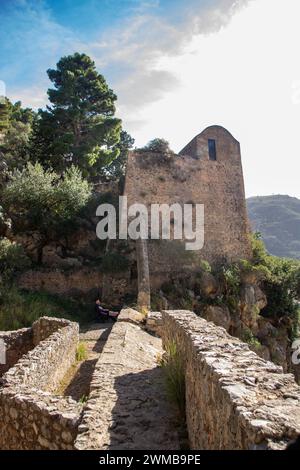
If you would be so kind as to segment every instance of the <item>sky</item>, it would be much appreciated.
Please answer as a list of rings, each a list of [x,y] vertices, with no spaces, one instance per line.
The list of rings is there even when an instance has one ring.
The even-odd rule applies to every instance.
[[[300,198],[299,174],[300,170],[300,55],[298,50],[300,42],[300,0],[62,0],[0,0],[0,89],[5,87],[7,96],[14,101],[21,100],[24,105],[35,108],[44,107],[47,102],[47,89],[51,86],[45,70],[55,67],[61,56],[78,52],[87,53],[94,59],[97,67],[118,96],[117,115],[123,119],[123,127],[135,138],[137,146],[142,146],[155,137],[162,137],[168,140],[174,150],[178,151],[196,135],[209,125],[218,124],[226,127],[241,144],[246,196],[286,194]]]

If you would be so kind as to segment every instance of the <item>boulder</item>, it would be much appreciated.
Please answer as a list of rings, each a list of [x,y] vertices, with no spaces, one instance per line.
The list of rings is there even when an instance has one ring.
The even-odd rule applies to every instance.
[[[207,297],[211,296],[215,296],[217,294],[219,287],[218,283],[215,278],[212,274],[207,272],[202,272],[199,284],[200,290],[203,295]]]
[[[213,305],[206,307],[204,314],[205,319],[212,322],[216,325],[225,328],[228,332],[231,324],[231,318],[229,310],[226,306],[211,306]]]
[[[138,324],[145,323],[146,317],[145,315],[138,311],[131,308],[126,308],[122,309],[118,317],[118,321],[123,321],[131,323]]]
[[[242,323],[247,326],[256,334],[258,327],[258,316],[261,309],[267,305],[267,299],[265,295],[258,285],[254,284],[245,284],[241,287],[240,298],[240,314]]]

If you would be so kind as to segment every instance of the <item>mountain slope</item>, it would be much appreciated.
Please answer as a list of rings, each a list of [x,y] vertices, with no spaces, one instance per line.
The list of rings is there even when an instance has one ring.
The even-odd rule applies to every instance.
[[[300,259],[300,200],[296,198],[283,195],[273,195],[271,196],[264,196],[252,197],[247,200],[248,214],[252,229],[261,232],[267,249],[271,254],[283,257],[287,257]]]

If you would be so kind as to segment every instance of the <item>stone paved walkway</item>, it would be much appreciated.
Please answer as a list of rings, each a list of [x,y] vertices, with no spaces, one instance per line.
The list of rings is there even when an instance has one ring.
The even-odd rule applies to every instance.
[[[166,395],[164,371],[157,365],[162,352],[161,340],[149,334],[136,325],[130,323],[118,321],[111,332],[94,371],[89,399],[85,407],[76,443],[76,449],[108,449],[175,450],[180,448],[176,411],[172,407]]]

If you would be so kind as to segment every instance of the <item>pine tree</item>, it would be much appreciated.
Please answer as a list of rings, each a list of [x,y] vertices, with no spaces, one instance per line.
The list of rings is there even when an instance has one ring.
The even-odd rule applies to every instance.
[[[48,70],[48,75],[55,88],[47,90],[51,105],[45,110],[39,112],[39,121],[36,128],[36,135],[32,143],[32,148],[37,160],[47,167],[51,167],[60,172],[73,164],[80,168],[85,176],[93,176],[103,167],[109,165],[119,154],[118,143],[120,139],[121,121],[114,117],[116,96],[108,86],[103,76],[98,73],[94,63],[86,54],[76,54],[64,57],[57,63],[57,68]]]

